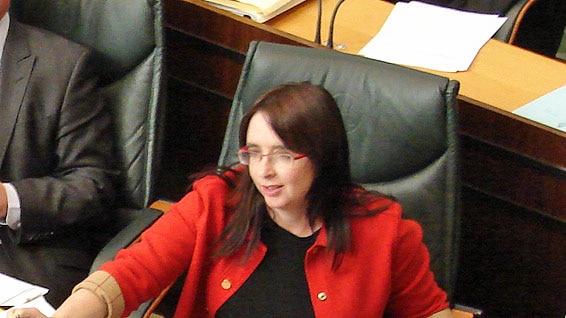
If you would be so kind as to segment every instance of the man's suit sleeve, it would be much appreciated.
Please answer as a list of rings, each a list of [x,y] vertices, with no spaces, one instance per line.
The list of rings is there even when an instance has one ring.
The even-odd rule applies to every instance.
[[[94,224],[109,217],[107,214],[114,198],[114,188],[113,183],[116,176],[113,137],[110,115],[104,107],[101,94],[97,87],[97,78],[91,52],[84,49],[72,67],[69,75],[54,78],[67,78],[68,80],[57,117],[53,134],[47,138],[54,138],[54,143],[48,142],[53,148],[54,163],[48,175],[21,179],[12,181],[18,192],[21,204],[21,226],[18,240],[22,242],[41,240],[57,234],[57,232],[70,230],[79,225]],[[51,89],[49,82],[44,82],[45,90]],[[27,96],[32,99],[36,96]]]

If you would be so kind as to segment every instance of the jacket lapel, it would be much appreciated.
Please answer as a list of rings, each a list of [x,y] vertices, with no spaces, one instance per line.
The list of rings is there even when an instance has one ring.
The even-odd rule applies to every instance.
[[[9,142],[10,142],[28,83],[35,59],[31,53],[25,36],[22,35],[21,25],[13,20],[11,20],[8,34],[2,57],[0,69],[0,85],[1,89],[0,98],[0,113],[2,117],[0,121],[0,163],[3,162]]]

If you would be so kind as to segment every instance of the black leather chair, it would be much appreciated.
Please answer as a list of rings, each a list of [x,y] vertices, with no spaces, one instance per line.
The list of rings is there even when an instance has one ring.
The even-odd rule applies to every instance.
[[[431,265],[438,282],[449,294],[453,292],[458,252],[459,218],[459,188],[456,101],[459,85],[457,81],[400,66],[330,50],[290,46],[263,42],[251,42],[232,106],[219,163],[225,167],[237,162],[238,138],[238,128],[243,114],[260,95],[276,85],[287,82],[307,81],[322,85],[332,93],[340,106],[349,138],[353,179],[367,188],[395,196],[403,204],[405,217],[415,219],[421,223],[424,229],[424,240],[431,253]]]
[[[507,10],[504,14],[508,19],[500,29],[494,36],[494,38],[532,51],[553,58],[558,58],[557,53],[561,43],[566,27],[566,1],[562,0],[516,0],[516,3]]]
[[[10,14],[20,21],[46,29],[94,49],[100,55],[101,82],[104,98],[114,117],[114,123],[117,139],[118,156],[107,160],[117,160],[122,172],[120,192],[116,201],[115,222],[117,229],[123,229],[102,250],[91,267],[91,271],[95,270],[104,262],[113,258],[118,250],[130,244],[141,232],[155,221],[162,213],[158,210],[147,208],[154,199],[154,186],[159,163],[164,111],[163,50],[162,5],[158,0],[11,0]]]
[[[492,38],[512,44],[514,41],[520,24],[525,14],[533,3],[538,0],[519,0],[507,10],[506,8],[504,16],[508,18],[505,22]]]
[[[393,195],[403,204],[405,217],[415,219],[423,225],[426,244],[431,252],[432,268],[440,285],[451,295],[454,288],[458,251],[460,187],[458,169],[458,149],[456,131],[456,99],[459,83],[446,78],[391,64],[331,50],[300,47],[261,42],[251,42],[233,102],[218,165],[229,166],[237,162],[238,139],[239,127],[243,114],[260,95],[279,84],[292,81],[308,81],[323,85],[334,95],[342,111],[349,137],[353,178],[369,189]],[[472,317],[471,309],[453,310],[455,317]]]

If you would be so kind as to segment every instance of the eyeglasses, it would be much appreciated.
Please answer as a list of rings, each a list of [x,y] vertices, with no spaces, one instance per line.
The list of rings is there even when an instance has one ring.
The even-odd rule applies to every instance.
[[[253,165],[259,163],[263,157],[270,157],[271,163],[274,167],[284,169],[291,168],[296,160],[306,157],[306,154],[295,155],[291,153],[287,152],[276,152],[267,154],[263,154],[258,151],[249,150],[247,146],[245,146],[238,150],[238,157],[241,164],[246,165]]]

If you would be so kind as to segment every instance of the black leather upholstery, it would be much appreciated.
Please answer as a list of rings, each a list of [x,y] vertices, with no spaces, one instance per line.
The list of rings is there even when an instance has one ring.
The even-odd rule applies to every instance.
[[[525,6],[530,0],[517,0],[517,2],[508,9],[505,13],[507,19],[497,32],[495,34],[492,38],[505,42],[509,42],[511,38],[515,25],[520,22],[520,15]]]
[[[233,104],[219,162],[220,165],[229,165],[237,161],[236,155],[238,147],[238,127],[243,114],[260,95],[278,84],[293,81],[308,81],[322,85],[332,93],[340,106],[349,138],[353,179],[370,189],[393,195],[403,204],[405,217],[418,220],[424,227],[425,241],[431,253],[433,270],[440,285],[450,293],[454,286],[459,230],[459,197],[458,152],[456,129],[456,99],[459,83],[446,78],[395,65],[329,50],[290,46],[270,43],[252,42],[249,49]]]
[[[508,42],[512,44],[555,59],[560,47],[566,25],[566,1],[562,0],[530,0],[526,1],[522,0],[517,2],[513,9],[518,12],[517,17],[512,34]],[[508,13],[507,16],[512,17]]]

